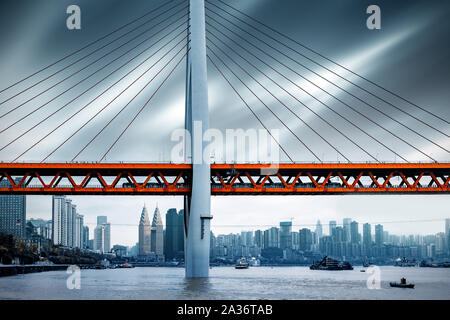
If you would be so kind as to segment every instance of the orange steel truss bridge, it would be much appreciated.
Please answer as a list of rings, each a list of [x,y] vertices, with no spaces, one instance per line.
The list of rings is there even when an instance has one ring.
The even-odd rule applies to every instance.
[[[280,164],[276,166],[267,164],[211,164],[211,195],[306,195],[329,194],[427,194],[446,193],[450,192],[450,163],[410,164],[381,164]],[[10,187],[0,187],[0,193],[53,194],[126,195],[188,195],[191,191],[192,165],[188,164],[149,164],[99,163],[88,164],[84,163],[44,163],[40,164],[26,163],[0,163],[0,179],[9,179]],[[20,177],[16,181],[13,177]]]

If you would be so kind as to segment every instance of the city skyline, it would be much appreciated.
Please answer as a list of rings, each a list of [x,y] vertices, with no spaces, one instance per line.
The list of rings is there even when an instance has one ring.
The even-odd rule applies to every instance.
[[[325,198],[322,202],[323,213],[316,209],[305,207],[298,209],[295,205],[284,208],[284,212],[279,212],[279,208],[263,201],[263,204],[252,204],[257,207],[264,207],[265,217],[260,217],[257,225],[251,218],[254,214],[255,207],[247,212],[233,212],[227,211],[219,215],[214,211],[221,212],[223,207],[214,200],[219,198],[213,198],[212,202],[213,216],[212,231],[216,234],[240,233],[242,231],[253,231],[278,226],[280,221],[293,221],[293,228],[299,229],[304,228],[314,229],[318,219],[322,222],[324,234],[329,234],[328,221],[336,220],[338,226],[343,226],[343,218],[350,218],[359,223],[359,232],[362,233],[362,227],[364,223],[377,224],[384,224],[386,230],[393,234],[414,234],[425,235],[443,232],[442,221],[450,216],[440,213],[411,219],[408,215],[377,214],[381,219],[374,219],[370,209],[363,213],[355,214],[355,210],[343,210],[339,212],[334,211],[330,214],[328,210],[333,205]],[[122,203],[120,198],[111,198],[111,201],[103,201],[98,205],[92,205],[92,199],[84,203],[83,196],[71,196],[78,208],[84,215],[84,224],[89,227],[91,240],[94,236],[94,229],[97,224],[96,220],[98,215],[107,215],[112,228],[111,235],[111,245],[117,244],[133,246],[138,242],[138,223],[144,203],[152,211],[158,206],[161,212],[162,223],[166,227],[165,214],[170,208],[183,209],[182,199],[171,199],[167,201],[162,197],[135,197],[132,205],[127,201]],[[32,197],[27,196],[27,219],[36,218],[51,219],[51,202],[50,205],[50,216],[45,214],[45,207],[36,213]],[[232,222],[225,221],[231,215],[236,217]],[[308,209],[311,214],[307,215]]]

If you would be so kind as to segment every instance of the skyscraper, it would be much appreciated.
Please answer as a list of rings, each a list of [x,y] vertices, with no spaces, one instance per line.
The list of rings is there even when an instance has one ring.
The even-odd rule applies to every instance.
[[[166,216],[166,226],[164,246],[164,254],[167,259],[172,259],[177,256],[182,257],[184,250],[184,210],[180,210],[178,214],[176,208],[172,208],[167,211]]]
[[[242,231],[241,234],[241,245],[247,246],[249,247],[253,245],[253,232],[251,231]]]
[[[149,255],[151,252],[151,227],[147,209],[145,205],[145,203],[141,214],[139,225],[139,244],[138,255],[143,256]]]
[[[82,248],[88,248],[89,246],[89,227],[87,226],[83,226],[83,238]],[[89,248],[92,249],[94,248]]]
[[[359,222],[353,221],[350,224],[351,242],[352,243],[356,243],[354,244],[360,243],[360,237],[358,223]]]
[[[299,249],[303,251],[309,251],[311,250],[312,240],[312,234],[310,229],[304,228],[299,231]]]
[[[316,226],[315,232],[317,239],[316,238],[317,242],[318,242],[321,237],[323,236],[323,232],[322,225],[320,221],[321,220],[318,220]]]
[[[0,195],[0,233],[12,234],[16,237],[21,238],[25,238],[26,216],[26,195]],[[1,187],[10,187],[11,183],[7,179],[3,179],[3,180],[0,184]],[[16,179],[14,183],[19,183],[21,179]]]
[[[445,239],[447,252],[450,254],[450,218],[446,218],[448,219],[445,219]]]
[[[278,228],[274,227],[264,231],[264,248],[279,248],[280,246],[280,233]]]
[[[281,249],[292,248],[292,233],[291,235],[292,229],[292,222],[290,221],[288,222],[280,222],[280,247]]]
[[[77,214],[76,205],[72,203],[72,199],[68,199],[64,196],[52,196],[52,238],[53,244],[71,247],[83,248],[84,246],[83,240],[84,234],[83,235],[84,225],[84,219],[83,215]]]
[[[330,221],[329,222],[329,235],[332,236],[333,234],[333,229],[336,228],[337,224],[336,225],[336,221],[332,221],[334,220]]]
[[[375,226],[375,242],[377,246],[381,246],[383,243],[384,234],[383,231],[383,226],[379,224]]]
[[[101,216],[97,217],[97,222],[101,222],[102,223],[98,224],[94,230],[94,250],[98,250],[104,253],[109,252],[111,247],[110,242],[110,235],[111,231],[110,227],[110,223],[107,223],[107,219],[106,216]]]
[[[163,247],[164,249],[164,242],[163,225],[159,209],[156,205],[156,207],[154,213],[151,230],[151,251],[155,253],[156,255],[158,260],[164,260],[164,255],[163,257],[164,252]]]
[[[67,232],[67,219],[66,208],[67,210],[66,200],[65,196],[55,196],[55,194],[52,198],[52,236],[53,244],[67,246],[66,234]]]
[[[107,216],[97,216],[97,225],[106,224],[107,222]]]
[[[364,247],[368,248],[370,247],[372,243],[371,226],[369,223],[365,223],[363,226],[363,243]]]
[[[344,236],[343,241],[346,242],[350,242],[351,240],[351,234],[350,225],[352,221],[351,218],[344,218],[343,221],[343,226]]]
[[[259,230],[256,230],[255,233],[254,238],[254,242],[255,246],[260,247],[258,248],[263,248],[263,243],[264,239],[263,235],[263,231]]]

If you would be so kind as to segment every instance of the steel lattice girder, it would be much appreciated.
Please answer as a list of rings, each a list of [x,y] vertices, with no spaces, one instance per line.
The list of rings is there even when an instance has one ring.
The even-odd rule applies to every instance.
[[[414,194],[450,193],[450,163],[354,164],[282,164],[278,165],[260,164],[211,164],[211,191],[213,195],[282,195],[323,194],[381,194],[385,193]],[[114,163],[110,164],[100,163],[47,163],[43,164],[27,163],[0,163],[0,193],[7,194],[91,194],[104,195],[108,194],[139,195],[180,195],[189,194],[192,168],[191,164],[174,164]]]

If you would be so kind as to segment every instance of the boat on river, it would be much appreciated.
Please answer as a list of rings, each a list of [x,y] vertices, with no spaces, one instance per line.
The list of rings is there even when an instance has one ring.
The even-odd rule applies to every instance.
[[[241,259],[240,258],[235,266],[235,269],[247,269],[249,268],[249,264],[247,260],[248,259],[242,258]]]
[[[401,283],[394,282],[390,282],[390,286],[392,287],[407,288],[414,288],[415,285],[411,283],[406,283],[406,279],[404,278],[402,278],[400,282]]]
[[[327,270],[331,271],[348,270],[353,270],[353,269],[352,265],[348,262],[347,261],[339,262],[338,260],[330,258],[326,256],[319,262],[313,263],[310,267],[311,270]]]

